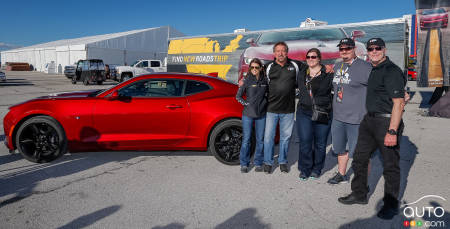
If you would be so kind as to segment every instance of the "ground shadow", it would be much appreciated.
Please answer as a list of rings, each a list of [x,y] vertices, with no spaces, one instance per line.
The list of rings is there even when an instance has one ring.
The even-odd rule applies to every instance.
[[[185,225],[178,223],[171,223],[165,226],[157,226],[151,228],[153,229],[181,229],[185,228]]]
[[[241,228],[270,228],[270,224],[265,224],[260,218],[257,214],[257,210],[254,208],[246,208],[237,213],[222,223],[216,226],[215,229]]]
[[[35,85],[32,82],[25,79],[8,79],[5,81],[0,81],[0,87],[3,86],[30,86]]]
[[[3,170],[4,174],[0,176],[0,198],[5,196],[14,195],[0,202],[0,208],[32,196],[49,193],[61,189],[68,185],[86,180],[143,162],[147,160],[151,160],[156,157],[177,156],[212,156],[209,152],[181,151],[148,152],[124,151],[117,151],[107,152],[97,152],[75,153],[64,156],[50,163],[38,164],[25,161],[19,166],[6,169]],[[37,184],[41,182],[52,178],[63,177],[110,163],[111,162],[118,162],[118,165],[99,174],[80,178],[62,183],[57,187],[45,191],[34,190]],[[21,157],[18,153],[13,155],[7,155],[0,157],[2,164],[18,160]],[[143,157],[139,160],[127,161],[138,157]]]
[[[113,214],[118,211],[121,207],[122,206],[116,205],[112,205],[114,206],[107,207],[94,212],[84,216],[82,216],[78,218],[59,228],[60,229],[82,228],[88,227],[96,222]]]

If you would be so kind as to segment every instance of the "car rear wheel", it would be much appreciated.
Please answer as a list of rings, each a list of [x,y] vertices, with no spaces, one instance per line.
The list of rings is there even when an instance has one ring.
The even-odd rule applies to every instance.
[[[209,150],[215,157],[219,161],[224,164],[231,165],[237,165],[240,163],[239,158],[243,134],[242,129],[242,124],[241,120],[233,119],[229,119],[231,120],[226,120],[217,125],[212,131],[209,138]],[[250,150],[252,156],[254,152],[255,142],[255,138],[253,133]]]
[[[89,77],[87,76],[86,75],[83,79],[83,84],[85,85],[89,85]]]
[[[63,129],[59,123],[53,118],[46,116],[36,116],[25,121],[18,129],[15,140],[18,151],[24,156],[24,158],[32,162],[43,163],[52,161],[58,158],[67,152],[67,140]]]

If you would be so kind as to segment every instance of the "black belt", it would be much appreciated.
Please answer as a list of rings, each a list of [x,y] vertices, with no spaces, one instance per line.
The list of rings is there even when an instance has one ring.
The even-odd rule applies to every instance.
[[[371,117],[379,117],[390,118],[391,116],[391,114],[379,113],[374,113],[368,112],[367,115]]]

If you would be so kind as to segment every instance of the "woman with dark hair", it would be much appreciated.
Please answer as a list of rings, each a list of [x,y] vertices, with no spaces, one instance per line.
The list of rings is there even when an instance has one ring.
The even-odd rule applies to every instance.
[[[320,175],[324,165],[327,139],[331,124],[332,100],[332,84],[333,74],[327,73],[325,66],[321,64],[321,54],[320,50],[316,48],[311,48],[306,55],[306,60],[308,67],[301,71],[297,80],[300,96],[297,106],[296,120],[298,133],[300,141],[299,148],[299,155],[298,168],[300,172],[299,178],[302,180],[311,179],[317,179]]]
[[[263,150],[264,140],[263,142],[265,127],[267,103],[267,93],[268,85],[267,78],[265,77],[262,63],[259,59],[255,58],[250,63],[246,77],[244,77],[243,85],[239,89],[236,96],[237,101],[241,103],[244,107],[242,118],[243,137],[240,152],[240,158],[241,172],[246,174],[249,170],[251,141],[253,123],[255,127],[256,144],[254,160],[255,170],[257,172],[262,172],[263,154]],[[246,99],[242,98],[245,93]]]

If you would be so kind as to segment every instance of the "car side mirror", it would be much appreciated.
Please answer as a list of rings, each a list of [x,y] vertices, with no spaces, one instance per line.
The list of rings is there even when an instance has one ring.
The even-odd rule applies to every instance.
[[[365,36],[365,32],[360,30],[354,30],[353,32],[352,30],[351,36],[354,41],[356,38],[360,38]]]
[[[117,90],[113,92],[112,93],[108,98],[108,100],[115,100],[119,99],[119,94]]]

